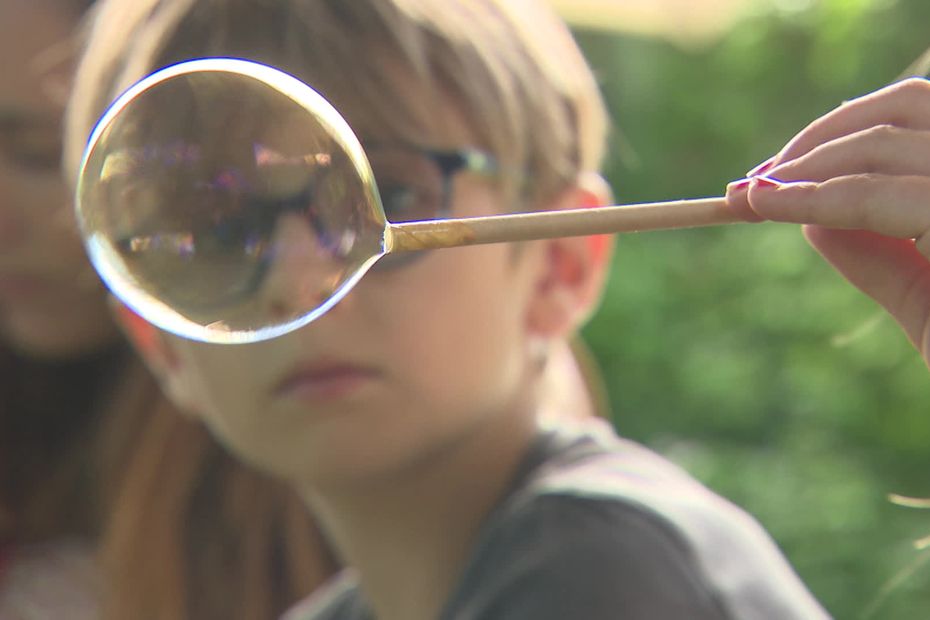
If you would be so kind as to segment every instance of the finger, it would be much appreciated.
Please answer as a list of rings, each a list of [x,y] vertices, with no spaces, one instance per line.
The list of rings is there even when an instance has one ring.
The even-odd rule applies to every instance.
[[[808,153],[820,144],[879,125],[891,125],[905,129],[930,130],[930,81],[922,78],[909,78],[848,102],[813,122],[793,138],[775,157],[772,166],[796,159]]]
[[[930,175],[930,131],[905,129],[886,124],[876,126],[839,138],[818,146],[804,155],[771,169],[766,175],[784,181],[825,181],[833,177],[875,173],[906,176]]]
[[[739,217],[747,222],[754,223],[765,221],[765,218],[754,212],[748,201],[748,190],[752,181],[747,178],[732,182],[727,185],[726,192],[727,207],[731,210]]]
[[[910,340],[927,360],[930,353],[927,330],[930,325],[930,263],[918,252],[911,242],[882,236],[872,232],[859,230],[839,230],[807,225],[803,231],[811,245],[849,281],[884,307],[902,327]]]
[[[763,177],[754,179],[749,188],[747,196],[749,205],[756,214],[768,220],[818,225],[831,228],[867,230],[900,239],[917,239],[930,232],[930,178],[918,176],[854,175],[834,178],[821,183],[813,182],[780,183]]]

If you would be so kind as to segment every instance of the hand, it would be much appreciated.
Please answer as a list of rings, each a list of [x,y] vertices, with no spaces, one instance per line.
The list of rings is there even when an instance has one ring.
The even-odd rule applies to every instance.
[[[845,104],[809,125],[768,162],[748,174],[751,178],[729,184],[726,192],[732,208],[749,220],[768,220],[803,224],[806,238],[843,276],[882,305],[896,319],[930,366],[930,81],[910,78]]]

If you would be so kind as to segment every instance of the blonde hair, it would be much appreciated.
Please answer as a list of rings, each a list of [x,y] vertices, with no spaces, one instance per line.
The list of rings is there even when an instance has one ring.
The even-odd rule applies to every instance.
[[[67,170],[75,172],[88,133],[108,102],[138,79],[163,66],[194,57],[213,56],[246,57],[279,67],[312,85],[336,106],[355,128],[368,127],[400,137],[441,135],[440,121],[429,110],[452,106],[464,119],[475,145],[491,152],[511,174],[506,179],[534,206],[540,206],[574,183],[580,173],[598,170],[604,151],[607,117],[594,77],[566,26],[541,0],[172,0],[103,1],[79,73],[68,116],[66,139]]]

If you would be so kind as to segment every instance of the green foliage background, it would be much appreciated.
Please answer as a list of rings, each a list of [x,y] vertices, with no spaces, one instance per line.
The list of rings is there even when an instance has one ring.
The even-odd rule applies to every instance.
[[[706,483],[755,514],[772,533],[815,594],[837,618],[930,618],[930,552],[916,549],[913,541],[930,534],[930,512],[896,506],[887,501],[888,493],[930,497],[930,378],[926,369],[891,320],[823,264],[792,225],[766,224],[630,235],[618,239],[612,277],[601,310],[583,332],[602,368],[620,432],[653,446],[687,467]],[[930,2],[923,0],[824,0],[817,2],[783,2],[744,20],[718,43],[698,49],[681,48],[665,41],[594,32],[578,32],[582,46],[597,70],[617,127],[607,174],[619,198],[629,202],[719,195],[725,184],[775,152],[803,126],[842,101],[875,89],[897,77],[930,43]]]

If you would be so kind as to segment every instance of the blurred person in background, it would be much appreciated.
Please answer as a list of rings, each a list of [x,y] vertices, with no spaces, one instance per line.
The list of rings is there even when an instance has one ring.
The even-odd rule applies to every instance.
[[[272,617],[310,591],[335,569],[335,562],[302,505],[288,489],[227,457],[196,422],[178,415],[161,396],[145,369],[136,361],[111,320],[102,286],[87,262],[73,223],[71,198],[61,177],[61,122],[78,45],[74,34],[91,3],[87,0],[5,0],[0,3],[0,441],[0,619],[87,618],[189,620]]]

